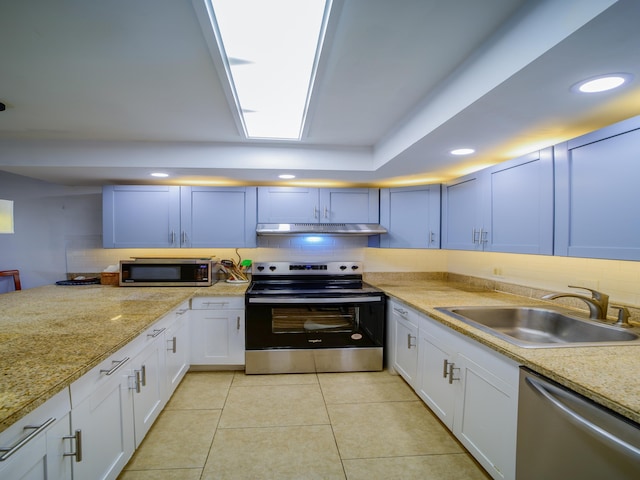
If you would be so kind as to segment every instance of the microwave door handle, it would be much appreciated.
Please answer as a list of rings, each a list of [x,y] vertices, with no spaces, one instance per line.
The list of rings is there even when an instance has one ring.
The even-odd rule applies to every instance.
[[[597,437],[617,451],[633,456],[635,458],[640,458],[640,449],[628,443],[605,430],[578,413],[565,404],[543,385],[543,383],[531,377],[526,377],[525,380],[528,385],[545,400],[562,413],[561,414],[575,425],[589,432]]]

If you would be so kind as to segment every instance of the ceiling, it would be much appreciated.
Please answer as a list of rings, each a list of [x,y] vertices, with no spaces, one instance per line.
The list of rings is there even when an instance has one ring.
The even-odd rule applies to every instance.
[[[640,113],[640,3],[636,0],[453,0],[335,0],[311,102],[305,133],[301,143],[269,142],[243,139],[216,48],[208,37],[202,0],[0,0],[3,25],[0,34],[0,99],[7,107],[0,115],[0,170],[66,185],[98,185],[106,183],[162,183],[216,185],[253,184],[284,184],[276,174],[295,173],[294,185],[403,185],[440,182],[545,147]],[[619,91],[579,96],[569,88],[582,79],[615,71],[635,75],[631,83]],[[452,157],[450,149],[471,146],[477,152],[468,158]],[[169,180],[150,180],[149,173],[158,169],[169,173]]]

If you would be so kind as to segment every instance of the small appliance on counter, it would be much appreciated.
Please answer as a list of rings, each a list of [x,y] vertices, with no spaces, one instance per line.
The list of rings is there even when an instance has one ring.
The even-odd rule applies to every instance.
[[[214,283],[213,278],[213,266],[217,260],[210,257],[206,258],[178,257],[171,258],[153,257],[139,257],[129,260],[120,260],[120,286],[210,286]]]

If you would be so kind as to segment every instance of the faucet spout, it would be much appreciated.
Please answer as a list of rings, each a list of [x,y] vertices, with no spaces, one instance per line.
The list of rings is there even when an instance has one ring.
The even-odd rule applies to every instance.
[[[571,288],[581,288],[590,291],[592,295],[590,298],[582,295],[569,293],[548,294],[540,298],[551,300],[559,298],[567,297],[580,299],[586,303],[589,309],[591,319],[606,320],[608,309],[609,296],[601,292],[583,287],[569,286]]]

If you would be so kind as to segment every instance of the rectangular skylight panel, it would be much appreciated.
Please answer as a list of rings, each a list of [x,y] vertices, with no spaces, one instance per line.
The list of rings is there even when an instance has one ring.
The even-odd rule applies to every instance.
[[[306,109],[308,94],[314,72],[316,53],[322,42],[324,16],[327,0],[211,0],[222,43],[222,49],[228,61],[231,78],[248,138],[300,139]]]

